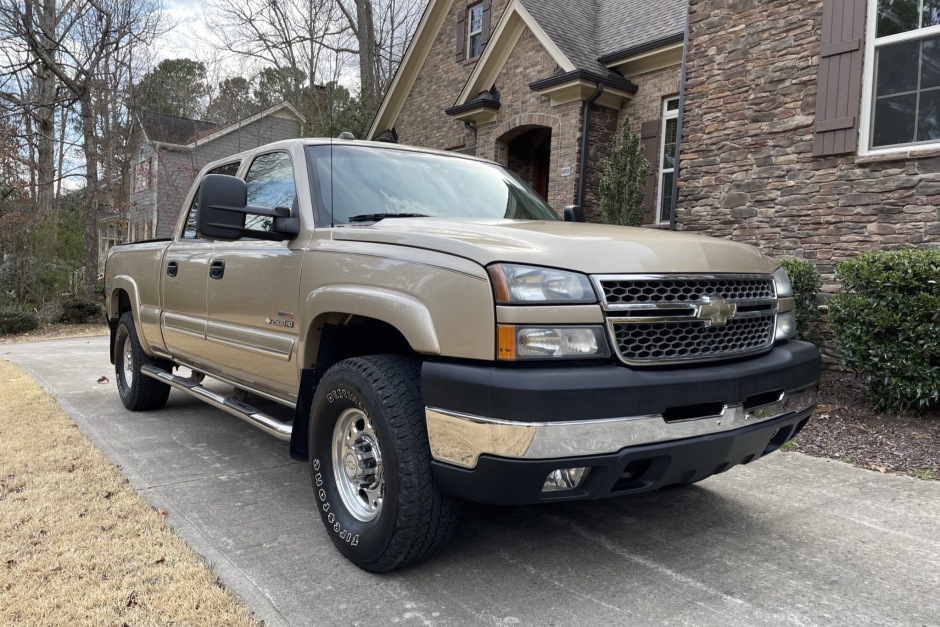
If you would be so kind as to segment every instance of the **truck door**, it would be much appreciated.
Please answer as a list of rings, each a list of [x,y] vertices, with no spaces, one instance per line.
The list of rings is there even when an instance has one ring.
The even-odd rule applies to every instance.
[[[161,271],[163,310],[162,326],[165,343],[171,355],[196,368],[205,368],[213,361],[206,352],[207,299],[206,294],[210,261],[215,243],[198,237],[196,230],[196,221],[198,193],[198,187],[189,200],[189,208],[184,218],[184,225],[169,246],[163,260]],[[237,173],[240,163],[236,161],[212,169],[207,173],[233,175]]]
[[[303,246],[295,241],[276,242],[243,239],[233,242],[215,243],[209,265],[207,295],[208,317],[206,337],[218,374],[246,387],[272,392],[283,398],[296,399],[297,385],[296,359],[299,330],[297,323],[300,278],[303,258]],[[245,175],[249,205],[271,208],[288,206],[295,217],[298,213],[297,196],[292,160],[288,152],[276,151],[255,156]],[[273,218],[249,215],[245,227],[260,230],[271,230]]]

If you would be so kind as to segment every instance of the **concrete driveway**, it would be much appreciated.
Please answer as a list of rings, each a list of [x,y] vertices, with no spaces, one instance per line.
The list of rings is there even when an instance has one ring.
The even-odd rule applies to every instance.
[[[30,371],[154,506],[168,510],[170,523],[268,625],[853,625],[940,625],[940,483],[881,474],[793,453],[780,453],[691,487],[609,501],[533,507],[492,507],[468,504],[456,538],[436,556],[416,566],[384,576],[369,575],[342,559],[332,546],[315,511],[306,465],[291,461],[285,445],[230,416],[174,390],[164,411],[127,413],[117,395],[105,337],[0,346],[0,354]],[[96,384],[102,374],[112,382]]]

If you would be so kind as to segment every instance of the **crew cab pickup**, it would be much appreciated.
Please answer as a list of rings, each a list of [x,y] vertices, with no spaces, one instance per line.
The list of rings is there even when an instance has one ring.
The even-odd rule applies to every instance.
[[[814,409],[821,362],[817,348],[794,338],[794,301],[787,275],[775,261],[750,246],[691,234],[564,221],[520,179],[497,164],[453,154],[356,141],[294,140],[269,145],[210,164],[200,174],[185,201],[173,239],[113,247],[104,273],[113,360],[120,399],[132,412],[162,408],[174,387],[288,442],[291,457],[309,462],[315,504],[333,544],[359,567],[381,573],[415,561],[435,551],[454,531],[462,498],[503,505],[617,497],[677,484],[693,483],[774,452],[803,429]],[[257,397],[288,407],[281,419],[257,409]]]

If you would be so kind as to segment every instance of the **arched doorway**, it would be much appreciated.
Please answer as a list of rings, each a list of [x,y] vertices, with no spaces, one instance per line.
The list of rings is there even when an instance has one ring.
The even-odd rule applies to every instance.
[[[537,126],[533,127],[521,127],[513,130],[512,137],[502,139],[506,146],[507,167],[521,178],[539,194],[543,199],[548,200],[549,182],[551,167],[551,151],[552,129],[548,127]]]

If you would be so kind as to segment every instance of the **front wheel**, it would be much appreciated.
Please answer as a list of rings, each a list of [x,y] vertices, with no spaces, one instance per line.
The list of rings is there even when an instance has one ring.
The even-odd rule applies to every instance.
[[[114,350],[115,376],[120,397],[126,408],[133,411],[144,411],[162,408],[166,404],[171,386],[142,374],[141,367],[146,364],[154,364],[166,369],[170,367],[169,363],[147,355],[140,345],[132,313],[126,312],[121,316],[116,332]]]
[[[344,556],[366,571],[385,572],[419,560],[433,553],[453,535],[459,517],[460,501],[440,491],[434,482],[419,383],[420,371],[415,361],[400,356],[371,356],[344,360],[329,369],[317,387],[310,418],[311,472],[318,510],[331,540]]]

